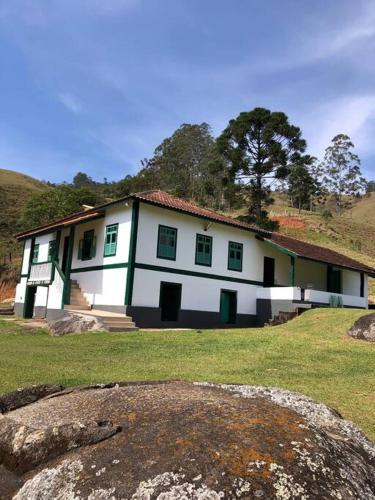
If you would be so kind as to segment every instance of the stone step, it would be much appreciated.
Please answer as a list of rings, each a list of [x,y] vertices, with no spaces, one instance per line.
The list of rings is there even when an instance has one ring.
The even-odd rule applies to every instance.
[[[112,317],[108,316],[104,317],[99,315],[95,316],[100,319],[102,321],[108,323],[130,323],[132,322],[132,318],[128,316],[118,317]]]
[[[106,321],[102,321],[103,324],[105,328],[133,328],[135,327],[135,323],[130,321],[131,322],[113,322],[115,321],[110,322]]]
[[[138,331],[139,329],[138,327],[134,326],[129,327],[119,326],[112,326],[106,327],[105,325],[106,330],[109,332],[129,332]]]
[[[14,309],[12,308],[0,308],[0,315],[13,315],[14,313]]]
[[[87,305],[73,304],[68,304],[70,305],[65,305],[64,308],[65,310],[69,310],[78,311],[76,312],[82,311],[91,310],[91,307]]]

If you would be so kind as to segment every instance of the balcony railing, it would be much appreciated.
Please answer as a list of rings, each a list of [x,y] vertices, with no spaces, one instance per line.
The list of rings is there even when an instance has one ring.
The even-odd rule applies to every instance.
[[[28,283],[35,284],[47,284],[51,283],[52,279],[53,266],[52,262],[45,262],[41,263],[31,264],[30,274],[28,279]]]

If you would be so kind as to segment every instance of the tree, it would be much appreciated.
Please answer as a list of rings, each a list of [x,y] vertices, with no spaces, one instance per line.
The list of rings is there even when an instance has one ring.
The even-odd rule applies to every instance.
[[[95,185],[95,183],[92,178],[87,175],[88,174],[81,172],[79,172],[74,176],[73,181],[73,186],[76,188],[90,187],[94,185]]]
[[[169,137],[165,139],[155,150],[152,158],[143,160],[141,164],[142,168],[138,174],[132,177],[128,176],[119,183],[119,195],[125,195],[131,192],[153,189],[162,189],[182,198],[194,200],[199,203],[216,207],[221,207],[225,188],[223,184],[224,170],[224,164],[217,150],[215,141],[208,123],[201,124],[183,124]]]
[[[333,138],[330,146],[326,148],[325,153],[324,160],[322,165],[324,174],[323,182],[329,192],[333,194],[336,201],[337,210],[340,217],[344,208],[349,208],[354,198],[366,189],[366,180],[362,176],[360,168],[360,158],[351,150],[355,147],[349,136],[340,133]]]
[[[271,195],[271,186],[275,181],[286,178],[290,170],[290,166],[296,162],[306,147],[306,142],[302,139],[300,129],[290,124],[286,115],[281,112],[272,112],[263,108],[256,108],[249,112],[242,112],[236,119],[232,119],[217,141],[219,150],[227,161],[229,179],[244,186],[249,196],[249,205],[248,210],[249,220],[254,222],[263,227],[271,227],[272,223],[268,218],[265,208],[273,202]]]
[[[373,180],[372,180],[367,183],[367,187],[366,192],[368,193],[375,192],[375,181]]]
[[[34,194],[26,206],[21,218],[21,225],[26,230],[32,227],[45,224],[57,219],[61,218],[70,213],[81,210],[83,205],[96,205],[104,201],[99,196],[86,188],[77,189],[70,186],[61,185],[54,188],[50,188],[41,192]]]
[[[288,178],[288,193],[291,199],[293,207],[298,208],[299,214],[302,208],[309,209],[311,202],[311,197],[317,190],[317,186],[315,181],[309,170],[310,165],[314,163],[315,158],[308,155],[304,155],[295,164],[290,167],[290,172]]]

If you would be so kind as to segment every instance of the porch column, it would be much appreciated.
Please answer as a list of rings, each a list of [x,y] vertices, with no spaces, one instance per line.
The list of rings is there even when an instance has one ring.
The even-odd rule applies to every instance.
[[[289,286],[295,287],[295,277],[296,279],[295,272],[295,266],[296,258],[293,256],[291,256],[290,259],[289,278]]]

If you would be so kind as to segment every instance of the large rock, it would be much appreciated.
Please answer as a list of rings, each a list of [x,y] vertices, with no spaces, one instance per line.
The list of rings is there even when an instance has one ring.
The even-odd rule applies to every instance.
[[[348,335],[358,339],[365,340],[372,342],[375,342],[375,312],[361,317],[355,322],[348,332]]]
[[[76,313],[70,313],[63,317],[55,320],[49,320],[48,324],[51,335],[56,336],[61,336],[70,333],[80,333],[90,331],[105,331],[103,324],[98,318],[93,316]]]
[[[354,424],[342,419],[338,413],[301,395],[283,390],[249,386],[199,384],[177,382],[119,384],[63,390],[26,406],[5,413],[0,422],[0,498],[20,500],[101,500],[108,499],[158,500],[187,499],[214,500],[222,498],[271,499],[375,499],[375,447]]]

